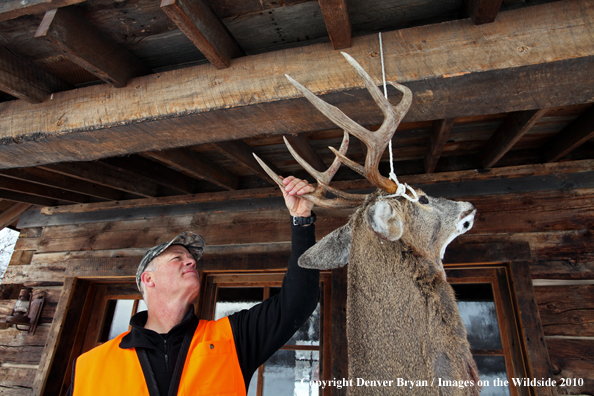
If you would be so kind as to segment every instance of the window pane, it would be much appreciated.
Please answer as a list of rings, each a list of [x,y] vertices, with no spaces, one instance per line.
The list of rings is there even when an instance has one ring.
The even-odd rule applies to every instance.
[[[219,288],[218,291],[217,301],[215,307],[215,321],[223,317],[231,315],[231,314],[244,309],[248,309],[259,303],[263,300],[263,288]]]
[[[319,351],[301,351],[279,350],[266,362],[264,370],[263,396],[270,396],[288,395],[301,396],[318,396],[318,387],[314,385],[310,385],[310,380],[319,380]]]
[[[136,313],[144,311],[147,311],[147,307],[145,301],[141,299],[139,301]]]
[[[495,304],[491,284],[453,284],[452,286],[456,293],[460,315],[465,325],[468,335],[468,340],[472,349],[502,349],[502,346]]]
[[[505,361],[504,356],[477,356],[473,356],[478,368],[481,381],[488,381],[490,386],[484,386],[481,392],[481,396],[510,396],[509,386],[494,386],[494,379],[499,378],[501,383],[507,380]]]
[[[249,387],[247,392],[247,396],[256,396],[257,394],[257,386],[258,374],[258,370],[256,370],[252,376]]]
[[[120,334],[128,330],[130,320],[134,303],[134,300],[116,300],[115,310],[113,316],[109,332],[108,339],[109,340],[113,339]]]

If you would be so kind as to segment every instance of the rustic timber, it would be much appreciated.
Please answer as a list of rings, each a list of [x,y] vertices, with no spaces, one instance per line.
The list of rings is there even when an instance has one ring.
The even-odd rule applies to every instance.
[[[100,162],[120,171],[130,173],[141,176],[143,178],[148,179],[157,184],[165,186],[183,193],[193,193],[197,191],[198,182],[194,179],[154,162],[140,156],[132,156],[128,157],[114,157],[101,160]]]
[[[207,2],[203,0],[162,0],[161,4],[161,8],[178,27],[213,65],[218,69],[223,69],[230,66],[231,59],[243,55],[243,53],[236,41],[225,26],[213,11]]]
[[[29,103],[35,104],[40,103],[51,93],[74,88],[72,85],[64,81],[42,68],[30,62],[23,60],[12,53],[4,47],[0,45],[0,90],[10,94]]]
[[[399,176],[399,180],[414,186],[447,183],[454,181],[465,182],[498,179],[507,179],[521,177],[585,172],[594,168],[594,160],[583,160],[546,164],[526,165],[480,170],[469,170],[428,174],[407,175]],[[41,213],[47,215],[66,213],[80,213],[122,208],[131,209],[145,207],[189,204],[203,202],[214,202],[240,200],[252,198],[267,198],[281,195],[277,187],[271,188],[255,189],[248,191],[238,191],[207,193],[178,197],[164,197],[149,199],[132,200],[121,202],[111,202],[43,208]],[[344,191],[363,191],[373,188],[366,179],[357,180],[332,182],[331,186]]]
[[[477,25],[494,22],[496,18],[500,8],[503,0],[464,0],[467,6],[467,10],[471,20]]]
[[[59,204],[60,202],[55,200],[28,194],[13,192],[14,191],[0,189],[0,198],[17,202],[35,205],[46,206],[53,206]]]
[[[428,173],[433,173],[436,167],[455,121],[455,119],[445,119],[433,121],[433,122],[430,134],[430,140],[424,160],[425,172]]]
[[[61,283],[65,277],[76,276],[84,277],[101,276],[134,276],[139,262],[145,250],[157,243],[147,240],[139,240],[137,244],[131,247],[131,255],[124,255],[125,250],[121,250],[122,257],[95,257],[92,252],[87,253],[88,257],[82,252],[77,255],[49,253],[35,254],[43,258],[38,259],[31,265],[9,267],[5,275],[5,282],[34,284],[50,278]],[[249,253],[235,254],[237,248],[226,252],[225,246],[218,246],[218,253],[205,254],[199,263],[199,268],[204,271],[240,272],[257,270],[270,271],[286,269],[290,253],[290,246],[286,244],[280,244],[284,249],[276,252],[268,252],[264,246],[261,252],[254,251]],[[498,263],[529,258],[529,252],[525,244],[515,243],[492,243],[484,244],[449,245],[444,262],[455,264]],[[76,245],[81,252],[88,249],[80,240],[73,240],[71,245],[74,250]],[[276,230],[281,231],[289,229],[288,224],[282,223]],[[284,241],[290,240],[290,234],[284,231],[283,236]],[[333,230],[322,230],[320,238]],[[162,240],[170,240],[172,236],[168,235]],[[96,253],[100,253],[101,246],[97,246]],[[253,238],[255,244],[258,238]],[[519,253],[513,249],[520,249]]]
[[[58,173],[47,171],[37,168],[20,168],[18,169],[7,169],[0,171],[0,175],[24,181],[31,182],[43,185],[90,196],[104,200],[115,200],[124,199],[125,195],[120,191],[113,189],[94,183],[69,177]]]
[[[9,144],[2,147],[0,162],[6,167],[31,165],[32,151],[38,163],[90,159],[149,150],[256,136],[328,129],[330,123],[309,109],[284,80],[282,73],[287,72],[317,93],[325,93],[349,90],[355,99],[362,84],[337,53],[329,52],[327,44],[315,44],[307,50],[289,49],[276,52],[274,56],[263,54],[236,59],[237,65],[217,72],[217,78],[212,80],[208,67],[200,66],[138,78],[137,83],[145,89],[137,90],[136,85],[114,91],[104,86],[87,87],[55,95],[52,107],[69,108],[68,117],[60,119],[64,112],[50,111],[43,102],[32,113],[18,102],[0,106],[11,108],[13,121],[2,136],[27,136],[30,140],[20,145]],[[523,110],[588,102],[592,99],[589,87],[594,80],[591,25],[587,22],[593,12],[590,2],[574,1],[552,3],[500,13],[497,25],[487,24],[469,30],[465,20],[408,29],[384,35],[388,79],[407,84],[416,93],[415,102],[404,121],[434,119]],[[381,76],[380,59],[368,55],[377,47],[376,37],[366,36],[358,39],[349,52],[374,76]],[[239,130],[220,125],[221,118],[236,118],[238,109],[244,107],[249,97],[252,117],[241,118],[250,129]],[[379,124],[381,116],[364,116],[374,105],[365,101],[352,103],[353,111],[346,109],[349,116],[366,118],[365,125]],[[277,128],[289,109],[301,115],[292,121],[299,129]],[[92,97],[100,101],[109,96],[106,111],[98,116],[94,111],[95,101],[80,102],[80,97]],[[544,25],[557,33],[554,49],[537,27]],[[440,36],[440,40],[428,41],[419,49],[414,46],[400,46],[401,42],[420,42],[428,36]],[[491,43],[489,62],[484,62],[482,43],[487,40]],[[76,142],[77,150],[56,150],[58,134],[60,147],[68,148]],[[532,47],[507,45],[511,41],[532,43]],[[215,90],[203,90],[204,83],[213,83]],[[41,136],[46,150],[38,150]],[[580,57],[576,57],[575,45],[580,47]],[[172,130],[176,131],[176,140],[169,134]],[[69,105],[74,99],[79,106]],[[178,99],[190,97],[192,101]]]
[[[234,141],[229,141],[222,143],[213,143],[213,145],[218,151],[239,162],[263,179],[270,183],[275,185],[271,180],[267,173],[266,173],[255,159],[251,147],[241,140],[236,140]],[[267,164],[275,173],[280,175],[282,172],[272,164],[265,161]]]
[[[529,363],[527,373],[529,378],[552,378],[552,367],[547,350],[543,329],[538,310],[528,262],[518,262],[511,265],[512,280],[510,285],[513,293],[517,299],[517,307],[519,311],[516,316],[519,321],[521,337],[523,338],[525,349],[524,353]],[[554,389],[541,386],[539,395],[555,395]]]
[[[328,168],[316,151],[312,147],[307,139],[304,135],[286,135],[285,137],[299,156],[305,160],[309,164],[318,171],[323,172]]]
[[[544,156],[547,162],[552,162],[557,161],[573,150],[594,137],[594,106],[591,106],[588,110],[571,123],[560,132],[543,147]]]
[[[0,213],[0,230],[11,224],[18,219],[20,215],[30,208],[31,206],[30,204],[20,203],[16,203],[7,209]]]
[[[479,155],[484,168],[491,168],[527,133],[542,116],[546,113],[547,109],[534,110],[517,112],[510,113],[487,142]]]
[[[578,286],[543,286],[535,287],[536,299],[538,305],[544,331],[546,336],[569,336],[594,337],[594,285],[580,285]]]
[[[24,2],[21,0],[5,0],[0,5],[0,21],[3,21],[16,18],[25,15],[32,15],[48,11],[48,10],[71,5],[83,2],[87,0],[31,0]]]
[[[58,394],[61,385],[61,381],[50,381],[51,378],[55,379],[64,377],[71,348],[69,348],[75,336],[87,293],[88,286],[88,282],[74,278],[68,278],[64,280],[64,284],[55,314],[55,319],[52,324],[47,340],[37,374],[34,378],[33,387],[33,394],[38,395],[53,395]]]
[[[34,37],[44,40],[58,51],[62,52],[73,62],[105,81],[116,87],[125,87],[129,79],[136,76],[147,74],[151,71],[137,59],[88,22],[74,10],[65,8],[60,8],[47,11]]]
[[[45,209],[29,211],[21,216],[18,227],[31,227],[89,222],[114,221],[125,219],[145,218],[191,214],[203,214],[219,212],[260,212],[266,210],[285,208],[278,189],[265,190],[268,198],[241,199],[220,201],[214,200],[186,199],[167,200],[163,202],[176,202],[169,205],[157,206],[147,209],[144,205],[136,206],[123,203],[99,206],[102,210],[81,211],[79,207],[73,207],[74,210],[59,210]],[[518,194],[530,192],[570,189],[585,189],[594,188],[594,172],[580,172],[580,173],[533,176],[505,179],[492,179],[452,183],[420,184],[414,185],[431,196],[453,198],[463,198],[469,200],[488,195]],[[535,231],[539,228],[552,226],[546,224],[554,224],[555,217],[549,219],[540,216],[541,225],[537,227],[538,221],[527,219]],[[487,227],[499,227],[506,223],[498,220],[494,223],[485,222]],[[585,214],[591,213],[590,209],[586,207],[577,210]],[[507,223],[509,228],[514,223]],[[156,201],[150,201],[158,205]],[[482,226],[478,224],[474,228]],[[46,216],[51,213],[55,215]]]
[[[175,149],[166,151],[145,153],[142,155],[176,168],[182,173],[194,178],[203,179],[220,186],[229,190],[235,190],[238,186],[238,180],[237,176],[214,164],[205,159],[201,158],[199,153],[193,153],[187,149]]]
[[[547,338],[547,345],[552,364],[555,370],[554,373],[559,385],[561,384],[561,378],[569,379],[570,378],[583,379],[583,385],[580,386],[571,381],[570,386],[563,387],[559,386],[560,394],[573,394],[578,395],[587,394],[594,389],[594,380],[590,377],[594,370],[594,340],[588,339],[552,338]]]
[[[90,202],[89,197],[81,194],[47,186],[11,178],[0,175],[0,189],[10,191],[43,197],[71,203],[86,203]]]
[[[110,168],[98,163],[62,163],[42,166],[38,168],[97,184],[107,187],[127,192],[138,196],[149,197],[153,197],[157,195],[158,185],[147,180],[139,180],[139,178],[117,172]]]
[[[351,47],[351,43],[352,29],[348,7],[347,0],[319,0],[321,10],[332,45],[335,50],[343,49]]]

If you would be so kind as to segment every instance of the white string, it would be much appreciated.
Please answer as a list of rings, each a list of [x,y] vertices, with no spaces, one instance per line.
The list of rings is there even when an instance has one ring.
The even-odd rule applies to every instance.
[[[399,182],[396,175],[394,171],[392,143],[392,139],[390,139],[389,144],[390,166],[390,172],[389,179],[393,181],[397,186],[396,193],[389,195],[383,197],[385,198],[389,198],[401,196],[412,202],[418,202],[418,196],[413,188],[408,185],[409,184]],[[380,54],[382,70],[383,81],[384,95],[387,100],[388,98],[386,80],[384,59],[383,50],[382,36],[380,31],[379,36]],[[407,189],[412,193],[413,197],[406,194]]]

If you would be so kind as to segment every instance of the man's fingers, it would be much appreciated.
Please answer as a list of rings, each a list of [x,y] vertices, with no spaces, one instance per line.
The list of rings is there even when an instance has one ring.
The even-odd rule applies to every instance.
[[[306,180],[298,179],[294,177],[290,176],[283,180],[283,182],[286,186],[285,188],[285,192],[290,195],[301,195],[312,192],[315,190]]]

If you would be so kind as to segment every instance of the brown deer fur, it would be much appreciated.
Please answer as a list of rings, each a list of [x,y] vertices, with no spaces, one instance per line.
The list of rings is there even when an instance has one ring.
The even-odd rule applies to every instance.
[[[429,203],[410,202],[403,198],[382,198],[387,193],[377,190],[353,215],[348,224],[334,231],[305,253],[298,262],[302,267],[325,269],[348,265],[347,329],[349,365],[349,379],[361,378],[365,380],[388,380],[427,381],[427,387],[398,387],[395,382],[391,387],[349,386],[348,395],[475,395],[479,393],[477,369],[471,354],[464,325],[459,315],[453,290],[445,279],[441,257],[445,247],[456,236],[470,229],[476,211],[471,203],[427,197]],[[470,381],[463,387],[438,387],[439,379],[459,382]],[[419,197],[426,195],[417,189]]]

